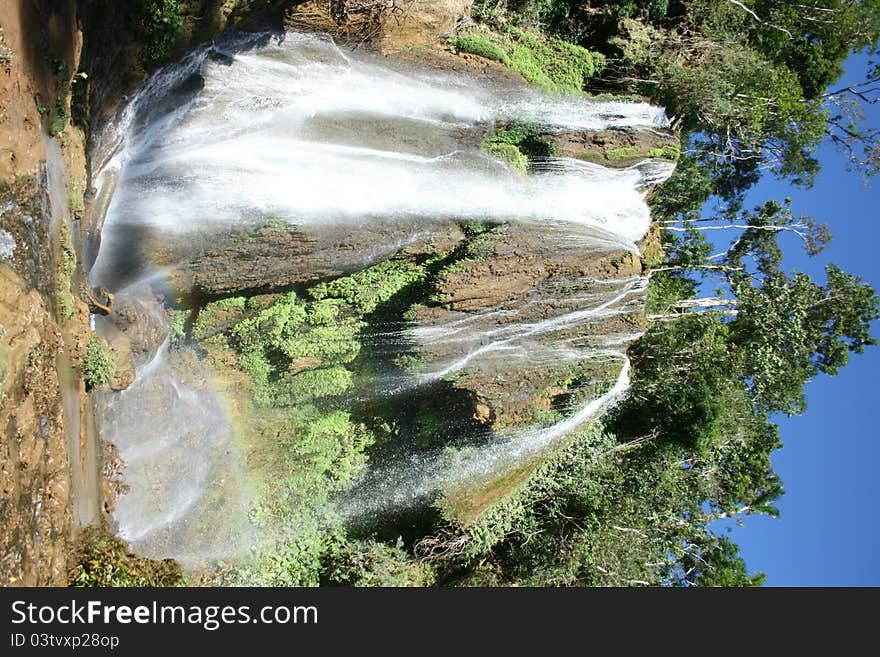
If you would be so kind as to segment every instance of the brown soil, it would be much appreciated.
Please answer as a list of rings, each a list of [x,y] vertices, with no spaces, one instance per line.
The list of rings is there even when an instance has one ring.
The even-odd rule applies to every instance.
[[[41,296],[6,266],[0,265],[0,371],[2,382],[0,469],[0,585],[60,585],[66,582],[66,562],[72,528],[72,515],[68,495],[68,471],[60,387],[56,367],[56,360],[62,348],[62,339],[50,312]]]

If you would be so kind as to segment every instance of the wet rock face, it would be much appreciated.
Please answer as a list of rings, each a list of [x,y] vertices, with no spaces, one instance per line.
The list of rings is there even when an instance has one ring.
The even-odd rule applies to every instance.
[[[141,364],[150,360],[168,336],[168,330],[164,318],[157,313],[154,304],[144,303],[136,297],[130,295],[119,298],[110,315],[100,319],[102,326],[102,332],[117,355],[117,386],[126,387],[120,384],[129,377],[133,378],[133,363]]]
[[[541,289],[555,282],[569,281],[589,277],[595,279],[619,278],[641,274],[641,261],[636,255],[611,243],[606,250],[585,250],[581,238],[569,228],[547,224],[509,223],[494,235],[479,259],[469,260],[445,274],[438,284],[437,296],[448,309],[454,311],[478,311],[539,294]]]
[[[20,178],[16,183],[0,184],[0,229],[5,235],[6,255],[0,262],[9,266],[31,286],[45,295],[54,295],[54,286],[48,206],[49,202],[46,187],[45,167],[41,167],[36,176]]]
[[[597,236],[571,228],[513,223],[502,225],[487,233],[479,257],[455,262],[437,277],[434,296],[437,305],[419,306],[414,313],[416,324],[412,331],[428,370],[441,370],[456,362],[455,387],[469,392],[474,405],[474,419],[491,426],[506,427],[538,421],[543,414],[572,407],[600,393],[601,386],[616,379],[622,362],[612,354],[612,348],[622,350],[644,329],[642,271],[641,258],[610,243],[603,249]]]
[[[638,131],[626,129],[572,132],[550,135],[556,148],[558,155],[596,163],[616,168],[629,166],[647,157],[661,157],[669,159],[677,159],[680,147],[676,136],[661,132]]]
[[[400,222],[368,222],[357,227],[325,225],[319,229],[300,229],[283,225],[266,226],[213,238],[214,245],[175,258],[173,253],[157,245],[161,252],[155,257],[180,264],[170,269],[168,277],[174,292],[182,297],[209,298],[228,295],[286,289],[294,285],[345,275],[400,254],[445,251],[462,239],[463,235],[457,224],[452,222],[429,225]]]

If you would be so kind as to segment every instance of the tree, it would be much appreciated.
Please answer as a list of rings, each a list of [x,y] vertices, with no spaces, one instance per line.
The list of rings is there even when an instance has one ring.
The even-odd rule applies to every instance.
[[[743,374],[751,383],[752,398],[766,409],[792,414],[804,411],[803,385],[820,372],[835,375],[848,361],[850,353],[862,353],[865,347],[878,343],[870,334],[870,323],[879,317],[878,300],[873,289],[858,278],[844,272],[834,265],[827,265],[827,283],[822,287],[805,274],[796,272],[791,277],[779,271],[768,275],[758,285],[752,277],[736,274],[730,283],[740,312],[731,323],[732,340],[745,354]]]

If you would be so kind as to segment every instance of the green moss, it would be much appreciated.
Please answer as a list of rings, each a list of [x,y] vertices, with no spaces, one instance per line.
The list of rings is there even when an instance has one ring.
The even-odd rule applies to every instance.
[[[72,179],[69,184],[69,202],[71,210],[75,216],[81,216],[84,211],[84,192],[82,182],[76,179]]]
[[[514,169],[527,171],[531,159],[552,156],[555,151],[555,145],[535,127],[526,125],[513,125],[498,130],[485,138],[481,145],[483,151],[503,161]]]
[[[69,319],[73,316],[74,308],[74,301],[72,293],[72,286],[77,264],[76,254],[74,249],[66,225],[62,224],[59,235],[60,251],[60,256],[55,278],[56,296],[58,311],[63,318]]]
[[[331,298],[339,299],[352,305],[359,314],[371,314],[381,304],[387,301],[398,292],[410,284],[424,280],[426,276],[425,267],[408,260],[388,260],[346,277],[340,278],[328,283],[322,283],[310,289],[309,294],[316,300]]]
[[[502,161],[513,169],[519,170],[524,172],[528,169],[529,163],[529,159],[516,145],[503,143],[491,143],[484,147],[485,152]]]
[[[460,34],[450,42],[457,51],[476,54],[502,63],[534,85],[552,92],[569,93],[582,93],[586,83],[602,70],[605,64],[604,56],[554,37],[547,37],[519,28],[509,27],[503,33],[482,29],[473,30]]]
[[[624,159],[636,156],[640,153],[640,148],[636,145],[631,146],[627,146],[609,149],[605,151],[604,155],[607,160],[617,160]]]
[[[681,149],[679,144],[675,143],[650,150],[647,155],[653,158],[665,158],[676,162],[681,156]]]
[[[453,39],[451,43],[457,51],[474,54],[488,59],[508,64],[508,58],[505,49],[489,36],[480,34],[462,34]]]
[[[176,310],[171,313],[168,323],[170,341],[172,345],[180,345],[185,341],[186,335],[186,326],[191,314],[189,310]]]

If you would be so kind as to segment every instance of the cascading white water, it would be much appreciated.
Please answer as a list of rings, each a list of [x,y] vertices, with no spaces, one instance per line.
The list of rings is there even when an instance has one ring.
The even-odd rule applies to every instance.
[[[575,160],[549,159],[528,176],[518,176],[480,150],[481,137],[500,122],[538,123],[547,131],[597,130],[611,127],[657,130],[668,126],[662,110],[643,103],[594,101],[579,97],[550,96],[529,88],[394,66],[375,56],[345,52],[327,38],[289,33],[282,38],[255,37],[191,54],[185,61],[154,76],[99,142],[93,161],[103,163],[98,174],[99,207],[106,207],[100,250],[89,279],[116,292],[122,303],[144,297],[144,281],[156,282],[231,230],[272,219],[295,226],[333,257],[364,266],[394,254],[438,221],[483,219],[492,222],[526,222],[532,231],[551,231],[569,248],[607,252],[621,247],[633,251],[650,224],[643,189],[670,174],[671,164],[646,161],[630,168],[611,169]],[[595,358],[617,360],[625,364],[612,388],[556,425],[507,435],[450,469],[434,458],[402,456],[382,489],[366,486],[341,508],[354,514],[420,496],[441,477],[465,478],[500,463],[539,453],[585,422],[626,389],[627,376],[624,349],[632,334],[608,335],[588,346],[565,332],[628,311],[642,302],[643,279],[632,278],[618,281],[575,281],[583,290],[555,300],[549,288],[521,307],[498,308],[408,330],[405,335],[415,344],[436,346],[445,357],[397,388],[422,385],[468,367],[521,368]],[[123,536],[148,555],[185,557],[221,554],[225,538],[197,548],[181,545],[181,528],[204,525],[205,497],[239,479],[242,457],[235,450],[217,393],[185,383],[168,363],[167,341],[140,364],[132,388],[108,397],[103,434],[118,445],[132,491],[120,498],[115,514]],[[350,246],[349,233],[387,224],[399,226],[396,241]],[[243,517],[242,496],[231,495],[228,502]],[[541,304],[548,306],[536,317],[532,311]]]

